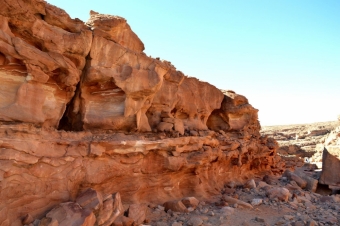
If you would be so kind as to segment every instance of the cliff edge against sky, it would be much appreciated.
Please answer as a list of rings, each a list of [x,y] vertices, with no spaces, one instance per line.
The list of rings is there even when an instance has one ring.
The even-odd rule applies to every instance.
[[[207,83],[185,75],[169,62],[145,56],[143,43],[131,29],[124,18],[92,12],[87,24],[77,19],[71,19],[65,11],[40,0],[18,1],[5,0],[0,3],[0,163],[0,225],[21,225],[27,213],[35,219],[43,217],[51,209],[64,202],[75,202],[77,197],[89,188],[93,189],[112,204],[112,194],[120,193],[123,203],[158,203],[190,196],[207,199],[217,194],[228,183],[243,184],[252,177],[282,172],[284,165],[276,154],[277,141],[259,135],[260,126],[257,116],[257,110],[249,104],[247,98],[232,91],[222,91]],[[88,221],[101,225],[113,221],[111,214],[106,219],[96,211],[81,215],[89,217]]]

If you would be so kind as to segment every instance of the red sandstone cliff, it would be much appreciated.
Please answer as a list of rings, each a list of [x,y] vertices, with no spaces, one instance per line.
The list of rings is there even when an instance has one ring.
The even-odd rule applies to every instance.
[[[194,196],[207,199],[218,193],[228,183],[242,184],[254,176],[280,171],[282,166],[276,153],[277,145],[275,140],[260,136],[257,110],[251,106],[246,98],[231,91],[222,92],[212,85],[184,75],[169,62],[151,58],[144,53],[144,45],[123,18],[91,12],[90,20],[85,24],[77,19],[72,19],[61,9],[39,0],[19,1],[4,0],[0,2],[0,166],[0,225],[21,225],[25,215],[29,214],[34,218],[40,218],[59,203],[75,200],[80,193],[88,188],[93,188],[104,197],[119,192],[124,203],[159,203],[188,196]],[[88,225],[93,225],[97,218],[97,224],[102,225],[97,212],[84,214],[88,217]],[[59,208],[72,208],[65,205]]]

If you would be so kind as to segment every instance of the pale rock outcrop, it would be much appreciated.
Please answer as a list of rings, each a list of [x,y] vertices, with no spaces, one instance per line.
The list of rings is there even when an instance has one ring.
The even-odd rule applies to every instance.
[[[266,195],[271,199],[277,199],[281,201],[287,202],[290,197],[291,197],[291,194],[288,189],[279,187],[267,187],[266,191]]]
[[[276,126],[270,126],[262,127],[261,134],[264,136],[268,136],[273,138],[278,141],[279,146],[278,153],[282,158],[285,162],[286,168],[290,168],[290,170],[294,171],[296,167],[302,167],[306,162],[316,164],[315,166],[318,168],[322,168],[322,163],[323,157],[322,157],[326,139],[331,136],[330,132],[335,130],[339,125],[339,121],[331,121],[327,122],[319,122],[307,124],[288,125]]]
[[[322,160],[322,166],[323,166],[321,175],[319,179],[320,184],[326,184],[332,189],[336,190],[340,190],[340,135],[340,127],[338,127],[330,133],[326,139],[324,145]]]

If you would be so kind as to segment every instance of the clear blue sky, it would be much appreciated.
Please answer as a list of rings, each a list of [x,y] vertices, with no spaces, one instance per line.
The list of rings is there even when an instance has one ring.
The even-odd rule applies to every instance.
[[[340,0],[217,0],[213,1],[201,0],[170,0],[166,1],[138,0],[98,0],[94,1],[84,0],[46,0],[50,3],[66,10],[72,18],[76,17],[87,22],[90,9],[102,13],[116,15],[126,18],[131,27],[145,44],[145,54],[171,61],[177,69],[189,76],[193,76],[210,83],[221,89],[230,89],[246,96],[254,107],[259,109],[259,118],[262,125],[273,125],[303,123],[335,120],[340,113]]]

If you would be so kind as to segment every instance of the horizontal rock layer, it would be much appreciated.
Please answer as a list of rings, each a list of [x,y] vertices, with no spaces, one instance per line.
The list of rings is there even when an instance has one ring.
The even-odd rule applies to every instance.
[[[168,138],[164,135],[151,133],[126,135],[122,133],[105,134],[86,132],[62,132],[50,130],[42,130],[31,125],[2,125],[0,131],[3,135],[0,142],[0,177],[1,181],[0,208],[0,222],[6,222],[2,225],[24,216],[28,213],[34,217],[40,217],[57,204],[68,201],[74,201],[79,192],[90,187],[100,192],[105,196],[119,191],[124,203],[160,203],[185,196],[193,196],[205,199],[217,194],[229,181],[240,185],[253,176],[271,172],[274,168],[277,161],[275,153],[277,146],[274,140],[265,138],[245,140],[240,139],[240,135],[236,133],[231,133],[227,135],[210,131],[202,131],[196,136],[186,136],[174,138]]]
[[[59,218],[54,215],[64,210],[75,209],[72,217],[84,214],[88,217],[82,221],[94,222],[94,215],[82,210],[74,200],[81,192],[92,187],[104,197],[119,192],[124,203],[159,203],[184,197],[194,196],[207,199],[216,194],[230,181],[240,185],[251,177],[268,172],[281,172],[283,165],[276,154],[277,144],[275,140],[260,136],[257,110],[249,104],[247,98],[232,91],[222,91],[207,83],[184,75],[169,62],[149,57],[143,52],[144,44],[132,30],[124,18],[91,12],[90,20],[86,24],[78,19],[71,19],[66,12],[41,0],[5,0],[0,3],[0,185],[0,225],[20,225],[32,218],[40,218],[54,208],[52,220],[67,221],[68,215]]]

